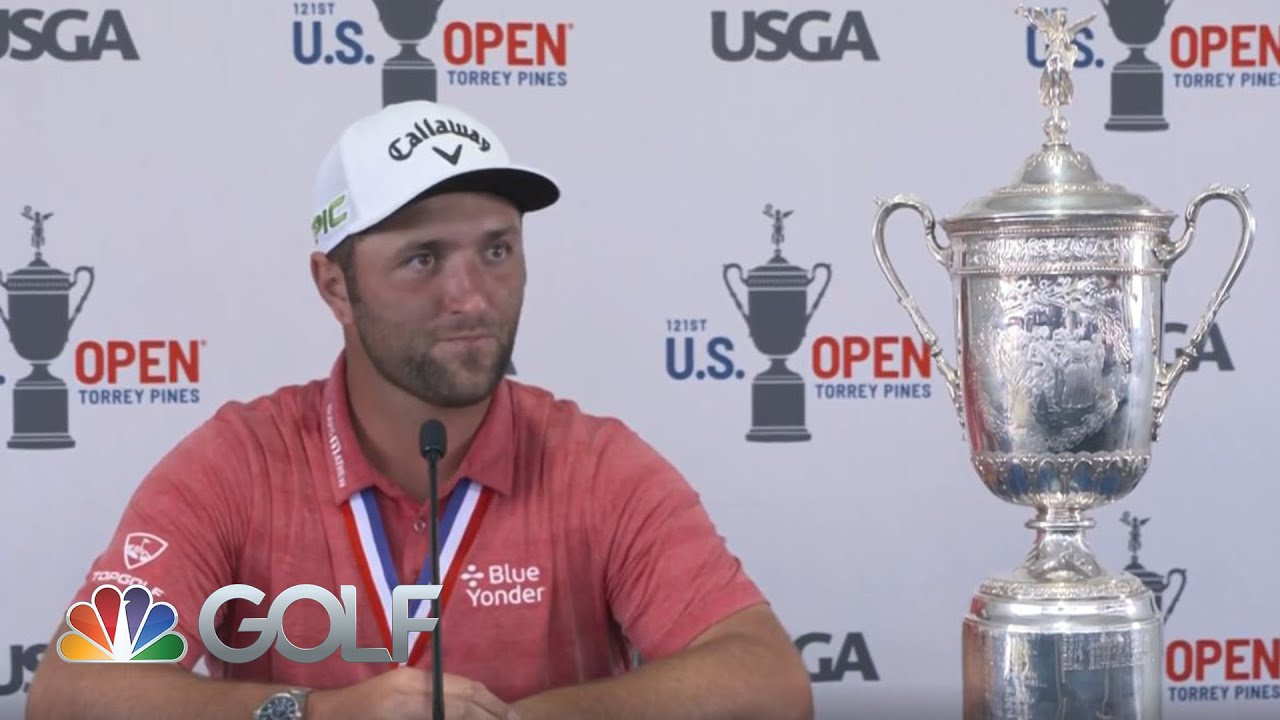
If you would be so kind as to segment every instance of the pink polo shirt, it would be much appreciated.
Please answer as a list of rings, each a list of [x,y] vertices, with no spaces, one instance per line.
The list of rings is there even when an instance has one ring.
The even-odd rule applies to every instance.
[[[720,537],[691,486],[671,465],[620,421],[587,415],[573,403],[508,378],[502,382],[456,478],[440,478],[441,507],[461,478],[477,486],[458,517],[471,513],[470,531],[460,519],[445,548],[456,558],[445,580],[441,626],[444,671],[480,681],[508,702],[548,689],[613,675],[629,668],[629,641],[647,662],[677,652],[713,623],[765,599]],[[214,590],[233,583],[249,584],[266,593],[260,607],[243,600],[229,602],[216,616],[220,638],[230,647],[248,647],[260,634],[236,631],[244,618],[262,618],[280,591],[298,584],[316,584],[338,596],[341,584],[357,588],[359,647],[388,647],[382,619],[370,597],[371,566],[359,548],[360,522],[347,501],[368,487],[385,531],[389,561],[405,584],[414,584],[429,555],[429,505],[411,499],[369,465],[353,433],[341,354],[328,379],[285,387],[248,403],[228,402],[165,456],[136,489],[108,546],[93,564],[75,600],[87,600],[101,583],[142,583],[174,607],[189,650],[181,664],[190,669],[205,652],[196,628],[201,607]],[[312,665],[287,660],[272,647],[258,660],[234,665],[206,656],[213,677],[286,683],[318,688],[344,687],[391,668],[390,664],[344,662],[338,652]],[[284,613],[284,633],[299,648],[320,645],[329,630],[329,617],[319,604],[303,599]],[[411,665],[430,669],[431,654],[426,643]]]

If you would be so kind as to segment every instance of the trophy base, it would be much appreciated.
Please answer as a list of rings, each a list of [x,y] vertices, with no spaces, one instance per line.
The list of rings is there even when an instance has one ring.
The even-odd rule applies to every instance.
[[[394,58],[385,63],[382,73],[383,106],[416,100],[437,101],[437,72],[435,64],[428,58],[415,57],[410,59]]]
[[[1158,64],[1142,58],[1126,60],[1113,68],[1111,76],[1111,115],[1105,126],[1107,130],[1143,132],[1166,130],[1171,126],[1163,116],[1164,97],[1163,88],[1164,78],[1162,70]]]
[[[812,439],[805,423],[805,382],[803,377],[785,367],[785,359],[774,359],[770,368],[755,377],[752,384],[752,425],[745,438],[750,442],[804,442]]]
[[[1141,581],[1128,575],[1105,573],[1095,578],[1057,582],[1022,579],[990,578],[977,590],[963,624],[963,720],[1032,720],[1043,717],[1064,720],[1157,720],[1161,717],[1163,635],[1161,617],[1152,592]]]
[[[1128,116],[1124,117],[1112,116],[1106,123],[1104,127],[1108,130],[1126,132],[1149,132],[1169,130],[1170,126],[1167,120],[1160,116]]]
[[[49,373],[46,365],[37,365],[31,374],[15,383],[13,394],[13,434],[7,443],[7,448],[39,450],[67,449],[75,446],[75,440],[68,434],[69,420],[69,393],[65,382]]]
[[[811,434],[803,427],[753,427],[746,435],[746,439],[751,442],[804,442],[812,439]]]
[[[76,444],[74,439],[68,434],[52,434],[46,435],[24,434],[15,433],[6,444],[9,449],[30,450],[49,450],[74,448]]]

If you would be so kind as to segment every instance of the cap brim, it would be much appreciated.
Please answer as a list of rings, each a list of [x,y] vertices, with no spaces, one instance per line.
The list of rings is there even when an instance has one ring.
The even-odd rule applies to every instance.
[[[478,192],[491,193],[507,199],[522,212],[532,212],[551,206],[560,198],[559,186],[548,177],[531,169],[513,166],[499,167],[473,169],[456,174],[425,189],[418,197],[435,195],[451,192]]]

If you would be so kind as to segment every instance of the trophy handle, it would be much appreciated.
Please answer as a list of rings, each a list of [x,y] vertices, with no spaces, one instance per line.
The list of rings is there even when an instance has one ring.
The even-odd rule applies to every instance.
[[[944,378],[962,428],[965,426],[964,409],[958,372],[945,358],[936,334],[903,284],[889,259],[885,244],[885,225],[892,214],[898,210],[909,209],[919,214],[923,222],[927,247],[937,262],[945,267],[951,263],[951,248],[940,244],[937,239],[935,217],[928,205],[911,195],[898,195],[884,202],[877,200],[879,206],[873,228],[874,244],[876,257],[882,271],[897,296],[899,303],[907,312],[921,336],[930,348],[930,354]]]
[[[0,308],[0,321],[2,321],[7,331],[11,332],[11,328],[9,321],[2,308]],[[2,272],[0,272],[0,289],[8,289],[8,284],[4,281]]]
[[[68,332],[69,332],[80,312],[93,286],[95,276],[93,268],[85,266],[81,266],[74,269],[71,287],[75,287],[78,277],[82,272],[87,274],[88,278],[88,282],[67,324]]]
[[[1159,358],[1157,373],[1152,422],[1152,439],[1156,440],[1171,393],[1191,362],[1200,353],[1200,345],[1235,283],[1250,252],[1256,229],[1256,220],[1246,195],[1247,187],[1239,189],[1215,184],[1201,193],[1187,206],[1184,231],[1178,240],[1156,247],[1155,256],[1168,268],[1187,251],[1196,232],[1196,221],[1203,206],[1214,200],[1222,200],[1231,204],[1240,216],[1242,229],[1235,254],[1226,276],[1216,290],[1206,311],[1196,326],[1185,348],[1178,352],[1175,362],[1167,363]]]
[[[724,266],[723,271],[723,278],[726,286],[735,305],[744,319],[749,324],[749,318],[730,281],[729,273],[731,269],[736,269],[740,281],[745,285],[746,283],[741,266],[736,263],[729,263]]]
[[[1169,571],[1165,579],[1166,585],[1166,590],[1171,583],[1171,579],[1176,576],[1179,578],[1178,589],[1170,601],[1168,606],[1164,611],[1164,615],[1166,620],[1172,613],[1185,587],[1186,581],[1186,570],[1181,568],[1174,568]]]
[[[806,316],[806,325],[816,311],[832,279],[832,272],[830,264],[826,263],[816,263],[810,271],[809,285],[817,278],[818,269],[825,270],[825,280],[812,306],[809,310]]]

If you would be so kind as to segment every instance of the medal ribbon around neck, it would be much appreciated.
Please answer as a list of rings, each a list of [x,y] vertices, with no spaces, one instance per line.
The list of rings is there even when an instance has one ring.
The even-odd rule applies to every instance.
[[[376,503],[375,489],[371,487],[353,494],[344,507],[349,537],[353,545],[358,566],[388,651],[392,651],[392,590],[402,584],[391,555],[384,524]],[[447,607],[461,564],[458,559],[464,557],[475,539],[491,498],[489,489],[464,477],[451,492],[442,509],[439,526],[440,538],[440,567],[444,578],[440,599],[441,615]],[[407,664],[415,665],[425,652],[430,633],[414,631],[409,634],[410,655]],[[431,601],[410,599],[408,610],[410,618],[430,618]],[[433,584],[429,550],[415,584],[422,585]]]

